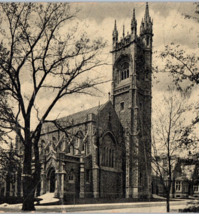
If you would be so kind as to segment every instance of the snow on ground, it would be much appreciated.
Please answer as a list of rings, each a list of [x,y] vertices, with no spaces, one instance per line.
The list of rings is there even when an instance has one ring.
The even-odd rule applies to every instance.
[[[21,208],[20,209],[22,208],[22,204],[12,204],[2,203],[4,204],[0,204],[0,208],[6,208],[6,207],[14,209],[16,208],[17,209]]]
[[[58,198],[54,198],[54,193],[48,193],[50,192],[47,193],[43,195],[38,197],[38,198],[43,200],[39,201],[39,204],[45,204],[57,202],[60,200]],[[36,201],[35,203],[37,203]]]

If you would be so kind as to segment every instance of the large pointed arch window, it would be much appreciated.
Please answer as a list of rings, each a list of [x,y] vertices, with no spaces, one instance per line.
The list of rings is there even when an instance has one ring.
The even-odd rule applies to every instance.
[[[123,62],[125,63],[121,64],[121,66],[120,79],[123,80],[129,78],[129,63],[127,62]]]
[[[114,154],[116,149],[116,143],[114,139],[113,138],[110,133],[108,133],[104,135],[100,151],[100,156],[101,164],[100,162],[101,166],[102,166],[114,168],[116,166],[114,162],[115,160]]]

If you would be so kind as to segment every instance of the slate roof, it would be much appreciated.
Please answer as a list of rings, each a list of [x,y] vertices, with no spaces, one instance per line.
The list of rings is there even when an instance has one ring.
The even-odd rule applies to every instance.
[[[61,127],[67,127],[75,125],[81,123],[83,123],[87,121],[87,117],[90,113],[91,114],[97,115],[110,101],[107,101],[107,102],[99,106],[96,106],[79,112],[63,117],[57,120],[61,126],[63,122],[63,126]],[[53,130],[57,130],[57,127],[52,123],[46,123],[45,125],[44,123],[42,130],[42,134],[53,131]]]
[[[57,120],[60,121],[68,121],[73,120],[75,121],[80,119],[81,118],[85,117],[89,114],[92,114],[97,115],[99,110],[100,111],[101,111],[109,101],[101,105],[99,106],[101,107],[97,106],[93,107],[79,112],[69,115],[65,117],[63,117]]]

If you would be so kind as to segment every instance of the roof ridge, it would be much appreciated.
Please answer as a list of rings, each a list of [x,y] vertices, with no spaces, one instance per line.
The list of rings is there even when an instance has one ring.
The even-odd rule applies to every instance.
[[[89,114],[89,111],[96,109],[97,111],[98,106],[101,111],[107,103],[111,101],[108,101],[106,102],[101,105],[100,104],[100,108],[99,105],[92,107],[81,111],[75,112],[77,113],[70,114],[66,116],[64,116],[60,118],[58,118],[58,120],[65,119],[69,117],[71,117],[77,114],[81,114],[85,112],[85,113],[88,112]]]

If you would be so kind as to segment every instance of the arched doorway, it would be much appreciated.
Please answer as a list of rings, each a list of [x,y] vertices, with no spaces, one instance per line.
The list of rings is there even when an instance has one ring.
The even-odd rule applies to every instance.
[[[54,168],[50,168],[48,172],[47,180],[48,184],[47,185],[47,191],[51,192],[55,192],[55,182],[56,178],[55,173],[55,169]]]
[[[54,192],[55,190],[55,171],[54,168],[51,172],[50,177],[50,192]]]

